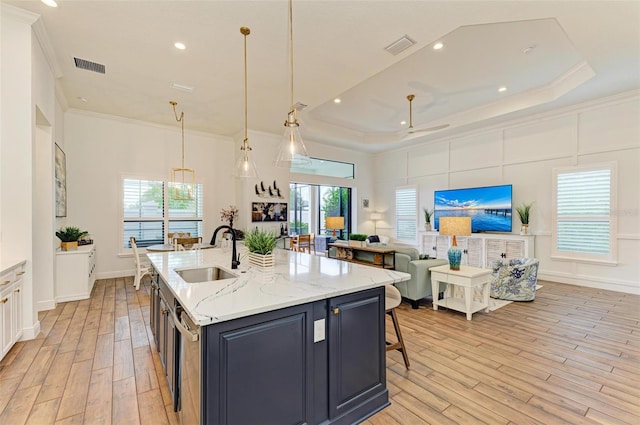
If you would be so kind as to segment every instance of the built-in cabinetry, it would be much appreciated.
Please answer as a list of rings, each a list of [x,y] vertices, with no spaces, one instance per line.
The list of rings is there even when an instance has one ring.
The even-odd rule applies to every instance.
[[[25,262],[23,261],[3,269],[0,278],[0,338],[1,344],[0,359],[2,359],[22,335],[23,331],[22,316],[23,276],[25,272]]]
[[[95,280],[95,244],[79,246],[77,250],[66,251],[58,250],[56,253],[56,272],[55,297],[57,302],[62,302],[85,299],[89,299]]]
[[[471,236],[457,237],[457,245],[463,252],[461,264],[477,267],[488,268],[493,260],[500,259],[522,258],[524,257],[531,258],[535,256],[534,245],[535,237],[531,235],[522,235],[487,233],[478,233]],[[421,252],[436,258],[447,259],[447,252],[451,244],[452,237],[439,235],[438,232],[421,232]]]

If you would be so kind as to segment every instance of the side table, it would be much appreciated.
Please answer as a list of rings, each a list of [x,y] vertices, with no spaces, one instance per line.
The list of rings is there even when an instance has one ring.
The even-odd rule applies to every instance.
[[[473,313],[483,309],[488,312],[490,288],[490,280],[491,270],[475,267],[461,265],[459,270],[455,271],[450,269],[450,265],[447,264],[430,268],[433,299],[433,309],[438,311],[438,306],[444,307],[466,313],[467,320],[471,320]],[[482,301],[473,301],[473,290],[479,286],[482,290]],[[441,282],[447,284],[443,299],[438,299],[439,286]],[[453,286],[461,286],[464,290],[464,294],[463,298],[456,297]]]

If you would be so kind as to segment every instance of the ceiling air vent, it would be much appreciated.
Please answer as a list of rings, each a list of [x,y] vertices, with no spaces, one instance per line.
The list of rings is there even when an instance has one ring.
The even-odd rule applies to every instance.
[[[82,59],[74,57],[74,60],[76,68],[82,69],[103,74],[107,73],[106,72],[105,65]]]
[[[396,55],[417,43],[412,39],[407,35],[405,35],[384,48],[385,50],[393,55]]]

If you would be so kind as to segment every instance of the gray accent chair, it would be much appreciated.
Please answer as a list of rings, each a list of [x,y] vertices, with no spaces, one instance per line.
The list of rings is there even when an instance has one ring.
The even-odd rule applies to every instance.
[[[418,251],[414,248],[396,247],[392,247],[396,250],[395,257],[395,270],[411,274],[411,278],[407,281],[396,283],[395,285],[403,297],[411,303],[413,309],[419,309],[419,300],[432,295],[431,277],[429,268],[449,263],[444,259],[428,259],[420,260]],[[440,292],[444,291],[446,284],[440,283]]]

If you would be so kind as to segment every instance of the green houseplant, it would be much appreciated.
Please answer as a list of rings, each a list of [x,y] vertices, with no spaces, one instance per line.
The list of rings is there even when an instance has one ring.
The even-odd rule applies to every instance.
[[[276,247],[278,237],[275,232],[258,229],[255,229],[245,233],[244,243],[249,251],[249,263],[261,268],[266,268],[273,267],[275,261],[273,253]]]
[[[78,245],[78,240],[84,236],[88,235],[88,232],[80,229],[77,227],[70,226],[61,228],[56,232],[56,236],[61,240],[61,249],[65,251],[77,249]]]
[[[425,221],[425,229],[426,231],[430,231],[431,229],[431,219],[434,212],[434,210],[428,210],[427,208],[423,208],[424,215]]]
[[[349,245],[354,246],[358,246],[360,247],[364,246],[364,240],[365,242],[367,238],[367,234],[352,233],[350,234],[349,235]]]
[[[524,203],[516,208],[517,212],[522,225],[520,234],[525,235],[529,234],[529,229],[528,229],[530,217],[530,213],[533,203]]]

